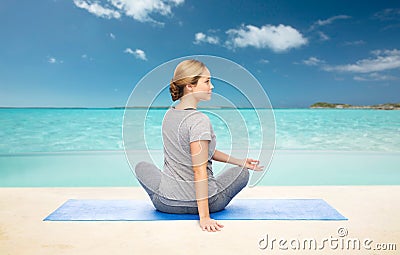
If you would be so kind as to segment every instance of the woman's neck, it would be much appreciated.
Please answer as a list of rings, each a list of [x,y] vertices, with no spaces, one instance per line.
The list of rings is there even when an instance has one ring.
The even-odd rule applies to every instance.
[[[175,109],[183,109],[190,108],[197,109],[197,106],[198,102],[193,98],[186,97],[188,98],[183,98],[179,101],[181,102],[175,106]]]

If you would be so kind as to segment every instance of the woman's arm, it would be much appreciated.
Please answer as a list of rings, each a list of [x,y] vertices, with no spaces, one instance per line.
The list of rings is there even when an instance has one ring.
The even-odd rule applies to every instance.
[[[209,141],[205,140],[201,140],[190,143],[190,148],[191,152],[194,175],[196,197],[197,201],[198,209],[200,220],[200,225],[203,230],[211,231],[215,231],[220,230],[223,226],[214,220],[210,218],[209,212],[208,195],[208,176],[207,172],[208,152],[208,145]]]
[[[218,150],[215,150],[212,159],[218,161],[235,165],[242,166],[253,170],[260,171],[263,169],[263,166],[258,166],[259,162],[258,160],[253,159],[249,158],[243,159],[238,159],[233,157]]]
[[[218,161],[235,165],[242,166],[243,166],[244,162],[244,160],[241,160],[233,157],[218,150],[215,150],[212,159]]]

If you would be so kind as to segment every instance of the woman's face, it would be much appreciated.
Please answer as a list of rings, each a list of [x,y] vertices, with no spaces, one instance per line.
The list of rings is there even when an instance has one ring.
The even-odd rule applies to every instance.
[[[212,90],[214,87],[211,82],[211,76],[209,70],[206,68],[204,72],[201,74],[201,78],[199,80],[198,79],[197,86],[193,87],[193,96],[197,98],[198,100],[207,101],[211,99]]]

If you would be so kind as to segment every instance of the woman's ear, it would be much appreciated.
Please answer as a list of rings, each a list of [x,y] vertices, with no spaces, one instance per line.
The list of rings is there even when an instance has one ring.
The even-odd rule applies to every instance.
[[[187,83],[186,88],[188,91],[192,91],[193,89],[193,88],[192,84],[188,84]]]

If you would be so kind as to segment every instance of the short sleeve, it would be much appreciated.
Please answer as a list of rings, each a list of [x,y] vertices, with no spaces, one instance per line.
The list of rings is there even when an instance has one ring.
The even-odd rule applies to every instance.
[[[203,140],[207,140],[211,141],[212,140],[211,125],[209,118],[204,114],[202,113],[198,113],[200,114],[196,114],[192,115],[188,124],[189,128],[189,137],[190,143],[196,141]]]

